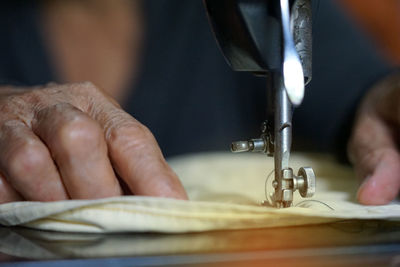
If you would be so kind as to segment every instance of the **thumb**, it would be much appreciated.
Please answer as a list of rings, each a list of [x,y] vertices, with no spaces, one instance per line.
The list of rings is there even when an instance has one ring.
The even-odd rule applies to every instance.
[[[357,176],[363,181],[358,191],[358,199],[361,204],[370,205],[379,205],[386,204],[396,198],[400,188],[400,157],[392,130],[387,122],[374,112],[370,110],[365,110],[360,113],[352,134],[349,145],[349,157],[354,165]]]

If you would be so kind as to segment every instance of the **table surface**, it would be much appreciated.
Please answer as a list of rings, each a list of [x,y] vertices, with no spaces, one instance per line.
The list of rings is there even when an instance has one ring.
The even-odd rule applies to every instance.
[[[370,220],[366,221],[353,220],[320,225],[261,229],[178,234],[134,233],[106,234],[79,234],[48,232],[21,228],[0,228],[0,265],[21,266],[72,266],[163,266],[172,265],[199,266],[206,265],[253,266],[269,264],[284,266],[322,266],[361,266],[400,265],[400,221],[392,221]]]

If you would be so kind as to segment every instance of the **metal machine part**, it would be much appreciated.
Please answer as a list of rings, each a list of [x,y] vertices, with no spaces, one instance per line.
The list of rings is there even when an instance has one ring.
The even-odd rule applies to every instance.
[[[304,97],[304,77],[302,65],[298,54],[296,49],[290,27],[289,0],[280,0],[281,15],[281,19],[283,36],[283,65],[282,70],[284,85],[287,94],[292,104],[296,105],[296,106],[300,105]]]
[[[301,104],[304,94],[304,86],[311,78],[311,0],[204,0],[205,4],[214,33],[229,65],[236,71],[247,71],[268,77],[268,86],[271,104],[268,108],[268,121],[263,123],[261,137],[244,141],[233,142],[231,146],[232,152],[261,152],[274,157],[275,167],[275,178],[272,182],[274,192],[271,198],[274,206],[281,208],[291,206],[293,201],[293,193],[298,189],[302,197],[311,197],[315,191],[315,176],[311,167],[300,168],[298,175],[294,175],[289,161],[292,138],[292,119],[293,107]]]
[[[310,0],[298,0],[293,3],[291,11],[290,22],[291,31],[293,35],[294,43],[297,52],[299,56],[302,63],[303,72],[305,84],[306,85],[311,81],[312,75],[312,12]]]

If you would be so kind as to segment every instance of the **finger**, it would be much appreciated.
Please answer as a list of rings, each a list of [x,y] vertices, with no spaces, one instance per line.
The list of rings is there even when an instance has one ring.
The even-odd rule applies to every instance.
[[[396,197],[400,188],[400,158],[393,134],[384,121],[378,116],[371,112],[366,112],[359,117],[358,121],[355,125],[349,148],[349,156],[355,167],[356,172],[359,178],[364,181],[360,187],[357,195],[360,203],[368,205],[379,205],[386,204]]]
[[[117,107],[109,105],[103,112],[99,113],[97,118],[104,128],[106,133],[106,139],[108,144],[110,157],[115,168],[120,176],[128,185],[130,189],[134,194],[141,195],[167,197],[182,199],[187,199],[186,193],[178,177],[166,162],[154,137],[149,130],[129,115]]]
[[[379,160],[372,175],[366,179],[360,187],[357,195],[358,199],[361,204],[370,205],[381,205],[386,204],[393,200],[398,194],[400,186],[400,167],[399,165],[400,161],[400,157],[397,151],[393,150],[388,150],[382,152]]]
[[[82,93],[82,88],[86,94],[86,98],[72,98],[73,104],[86,112],[95,120],[99,122],[105,134],[110,157],[113,165],[118,174],[128,185],[132,193],[140,195],[159,196],[187,199],[186,194],[178,178],[166,162],[153,136],[150,131],[122,110],[116,102],[102,92],[91,83],[84,83],[80,84],[76,84],[70,88],[71,92],[78,92]],[[98,102],[96,106],[86,104],[93,98]]]
[[[15,190],[12,187],[6,180],[4,176],[0,174],[0,204],[11,202],[22,201],[23,199],[19,193]]]
[[[98,198],[117,196],[121,195],[122,192],[108,157],[107,145],[102,130],[98,124],[87,115],[69,104],[58,104],[44,109],[37,113],[35,119],[32,123],[33,130],[48,146],[57,165],[65,186],[71,198],[77,199]]]
[[[15,121],[8,121],[2,125],[0,140],[0,167],[5,176],[8,178],[9,184],[27,200],[38,201],[51,201],[69,199],[59,175],[48,150],[38,137],[32,133],[30,129],[21,122]]]

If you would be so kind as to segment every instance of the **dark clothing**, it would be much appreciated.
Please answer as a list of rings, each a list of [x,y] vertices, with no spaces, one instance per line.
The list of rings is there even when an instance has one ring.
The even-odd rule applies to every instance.
[[[125,109],[150,129],[156,137],[165,155],[169,156],[184,153],[211,150],[228,150],[231,141],[258,136],[261,122],[265,119],[266,102],[266,83],[264,79],[255,77],[248,73],[233,72],[224,61],[210,30],[204,8],[201,0],[144,0],[147,36],[145,53],[140,76],[130,96],[123,105]],[[331,151],[339,147],[343,152],[350,127],[349,122],[357,102],[371,83],[389,71],[389,67],[377,56],[374,49],[361,33],[355,29],[332,1],[314,1],[313,44],[313,79],[306,89],[305,99],[301,107],[294,111],[294,147],[323,151]],[[58,80],[52,69],[38,25],[38,7],[30,1],[5,1],[0,3],[0,83],[5,84],[36,85]]]

